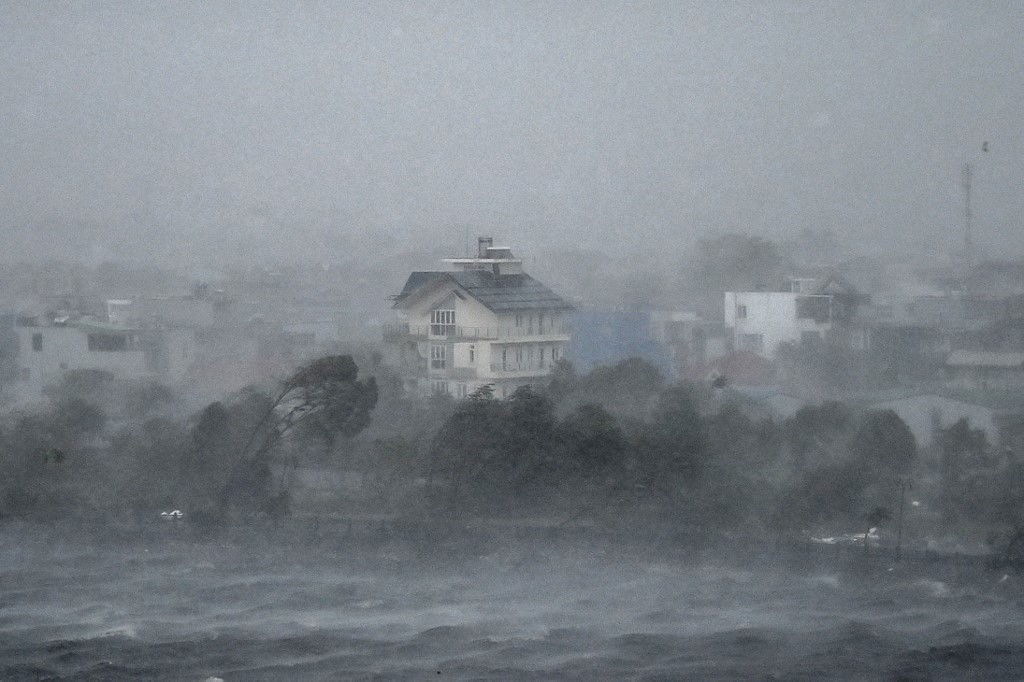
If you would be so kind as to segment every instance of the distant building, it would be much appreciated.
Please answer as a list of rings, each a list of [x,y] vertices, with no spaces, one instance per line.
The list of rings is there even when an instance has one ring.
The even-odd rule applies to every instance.
[[[99,370],[107,372],[119,379],[152,379],[167,383],[175,383],[183,378],[193,362],[194,335],[187,329],[140,329],[86,319],[73,320],[61,318],[39,322],[39,318],[21,318],[16,326],[17,348],[14,362],[16,379],[12,384],[14,398],[19,402],[30,402],[42,398],[45,387],[59,383],[65,372],[79,370]]]
[[[656,330],[650,313],[643,311],[629,311],[581,309],[571,316],[573,329],[587,330],[572,337],[572,357],[575,368],[581,372],[588,372],[598,365],[613,365],[629,358],[639,357],[654,365],[662,374],[671,375],[672,369],[669,346],[656,337]]]
[[[401,320],[385,326],[384,337],[391,361],[400,370],[406,390],[421,394],[446,393],[462,398],[484,385],[492,384],[498,397],[510,395],[517,387],[543,381],[557,361],[564,356],[571,337],[565,317],[574,307],[525,272],[508,247],[494,247],[491,238],[480,237],[476,257],[444,259],[451,271],[412,272],[393,304]]]
[[[946,369],[951,383],[962,388],[979,388],[1020,389],[1024,388],[1024,352],[1003,352],[958,350],[950,353],[946,360]]]
[[[707,320],[689,311],[657,311],[650,313],[653,338],[668,350],[671,368],[671,378],[676,381],[685,378],[693,379],[697,376],[704,376],[710,363],[731,353],[733,345],[732,332],[720,321]]]
[[[834,279],[823,281],[807,278],[791,278],[780,291],[726,292],[724,296],[724,325],[733,333],[733,349],[757,354],[769,358],[775,358],[782,344],[803,344],[824,342],[858,343],[848,325],[863,298],[849,287]]]

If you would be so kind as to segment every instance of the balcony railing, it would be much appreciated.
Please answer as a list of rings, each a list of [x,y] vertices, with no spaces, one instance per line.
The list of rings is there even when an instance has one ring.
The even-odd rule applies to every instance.
[[[430,339],[496,340],[543,336],[566,336],[570,334],[568,325],[547,325],[543,327],[488,327],[445,325],[411,325],[404,323],[384,325],[383,334],[385,340],[393,340],[403,337]]]
[[[551,365],[546,363],[542,365],[538,362],[499,362],[490,364],[490,370],[492,374],[509,373],[529,373],[538,374],[550,372]]]

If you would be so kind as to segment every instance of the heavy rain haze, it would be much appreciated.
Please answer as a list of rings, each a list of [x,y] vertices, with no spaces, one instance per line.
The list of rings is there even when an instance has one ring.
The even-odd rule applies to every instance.
[[[486,679],[1021,679],[1024,675],[1024,141],[1024,3],[89,2],[43,3],[0,1],[0,680]]]
[[[463,249],[463,225],[509,234],[531,251],[589,243],[614,252],[652,239],[675,248],[691,245],[701,232],[740,231],[773,237],[822,226],[865,243],[958,245],[960,163],[977,160],[978,243],[994,253],[1020,252],[1024,145],[1016,115],[1023,109],[1024,9],[1017,3],[902,2],[792,3],[50,3],[6,2],[0,12],[0,212],[8,256],[96,261],[131,258],[189,267],[254,256],[330,259],[334,251],[368,243],[385,248],[404,242]]]

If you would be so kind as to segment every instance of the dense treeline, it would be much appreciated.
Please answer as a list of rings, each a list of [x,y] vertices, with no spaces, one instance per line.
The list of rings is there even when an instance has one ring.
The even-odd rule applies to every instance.
[[[331,356],[308,364],[277,386],[251,388],[188,413],[179,398],[161,386],[116,384],[109,376],[73,374],[51,392],[47,409],[9,415],[0,428],[0,513],[5,517],[116,513],[151,514],[178,507],[195,521],[218,522],[240,514],[283,515],[308,502],[296,480],[298,471],[356,475],[359,484],[329,496],[335,509],[464,520],[474,517],[545,517],[554,523],[581,520],[614,526],[641,522],[654,526],[765,535],[864,532],[871,525],[893,524],[905,512],[909,541],[968,533],[1003,543],[1021,527],[1024,469],[1008,453],[996,453],[983,434],[964,421],[935,433],[934,443],[920,448],[906,424],[892,411],[863,411],[835,401],[804,407],[785,420],[773,419],[763,406],[725,388],[667,383],[652,365],[636,358],[578,376],[568,363],[560,363],[545,388],[523,388],[500,401],[487,386],[460,402],[443,395],[424,400],[401,395],[387,369],[374,363],[376,376],[362,380],[350,356]]]
[[[119,385],[103,373],[72,373],[52,391],[49,409],[10,415],[0,434],[0,466],[4,471],[0,491],[0,516],[54,516],[135,512],[149,515],[155,510],[180,509],[199,522],[218,523],[237,513],[279,516],[289,512],[294,471],[302,452],[332,444],[338,437],[351,437],[366,427],[378,398],[375,379],[359,380],[357,367],[350,356],[329,356],[309,363],[277,386],[246,389],[225,400],[211,403],[189,416],[181,417],[171,404],[175,401],[164,388],[150,385]],[[110,415],[87,398],[103,402]]]
[[[1024,468],[1005,453],[996,453],[983,434],[962,421],[947,429],[936,428],[934,442],[920,447],[906,424],[891,410],[860,410],[837,401],[804,407],[785,420],[773,419],[762,405],[725,389],[666,383],[652,366],[634,358],[578,377],[566,363],[558,367],[547,390],[521,389],[504,401],[482,391],[457,404],[431,440],[421,466],[430,482],[420,499],[429,511],[498,515],[525,513],[592,519],[605,524],[633,524],[642,516],[678,527],[768,535],[864,533],[871,526],[888,525],[891,532],[904,513],[909,542],[923,544],[925,538],[955,544],[968,537],[1001,543],[1021,526],[1020,502],[1024,500]],[[405,491],[404,508],[410,508],[409,494]]]

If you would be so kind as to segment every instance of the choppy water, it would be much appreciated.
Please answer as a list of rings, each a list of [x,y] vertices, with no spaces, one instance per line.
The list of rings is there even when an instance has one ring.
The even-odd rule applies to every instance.
[[[586,545],[498,547],[457,561],[426,560],[393,548],[358,554],[344,548],[265,547],[255,542],[222,545],[174,536],[119,547],[4,533],[0,527],[0,678],[5,679],[284,679],[554,679],[1024,679],[1024,615],[1017,579],[986,574],[963,580],[943,574],[806,569],[653,559],[657,552],[617,552]]]

